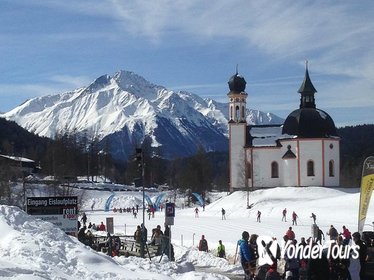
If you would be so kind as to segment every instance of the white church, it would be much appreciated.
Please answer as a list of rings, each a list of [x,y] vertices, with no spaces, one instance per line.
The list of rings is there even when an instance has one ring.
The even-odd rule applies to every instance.
[[[334,187],[339,186],[340,154],[340,142],[334,122],[330,116],[322,110],[316,108],[315,97],[316,90],[311,82],[307,66],[304,79],[298,91],[300,95],[300,108],[291,112],[282,125],[249,125],[246,121],[246,105],[248,95],[245,91],[246,83],[245,79],[237,73],[229,79],[229,103],[229,147],[230,191],[241,190],[252,190],[256,189],[286,186],[317,186]]]

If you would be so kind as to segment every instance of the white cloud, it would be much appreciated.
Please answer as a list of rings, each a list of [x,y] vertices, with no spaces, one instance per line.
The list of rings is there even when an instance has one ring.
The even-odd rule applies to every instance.
[[[371,47],[374,41],[374,22],[372,18],[374,7],[370,0],[357,2],[352,0],[340,2],[319,0],[315,1],[298,1],[290,0],[278,1],[218,0],[214,1],[184,0],[124,1],[118,0],[62,1],[54,0],[34,1],[30,0],[27,5],[46,7],[52,12],[61,10],[68,13],[106,20],[111,28],[89,31],[80,29],[78,21],[76,30],[49,32],[37,35],[48,40],[69,40],[81,42],[88,38],[107,40],[131,40],[130,36],[146,40],[143,44],[154,43],[161,47],[167,47],[179,40],[181,45],[188,44],[203,44],[208,41],[209,46],[220,48],[220,41],[228,41],[244,50],[244,54],[237,54],[241,57],[260,54],[267,62],[264,68],[276,66],[279,70],[286,65],[298,63],[302,64],[304,59],[309,59],[311,77],[317,89],[317,106],[325,108],[362,106],[374,103],[373,93],[374,67],[374,51]],[[298,104],[297,90],[301,80],[279,76],[269,80],[248,80],[250,94],[254,93],[255,101],[271,110],[289,108],[290,100]],[[54,76],[51,81],[59,83],[53,85],[49,82],[22,86],[1,85],[0,94],[6,93],[11,87],[18,92],[31,92],[37,95],[54,93],[86,85],[90,81],[84,77]],[[221,84],[214,84],[208,80],[206,84],[196,84],[173,86],[174,89],[202,91],[222,94],[226,92],[227,88],[226,80]],[[13,36],[24,36],[24,34],[0,34],[5,42]],[[325,80],[334,77],[333,82],[329,81],[326,85],[317,79],[322,74]],[[272,91],[277,86],[282,86],[284,97],[280,98],[279,92]],[[227,48],[220,53],[231,53],[231,49],[225,45]]]
[[[158,44],[168,44],[177,35],[184,37],[188,37],[197,42],[212,40],[219,38],[233,39],[233,44],[242,44],[247,46],[249,53],[255,48],[261,53],[272,56],[268,60],[286,60],[299,61],[306,58],[315,61],[322,73],[356,76],[367,75],[362,69],[366,69],[369,62],[373,61],[374,54],[370,47],[374,39],[374,22],[372,18],[374,7],[369,0],[358,3],[354,1],[336,2],[317,1],[309,2],[288,0],[284,1],[256,1],[238,0],[234,1],[218,0],[213,2],[194,0],[165,0],[145,1],[141,0],[125,1],[116,0],[100,1],[65,1],[47,0],[45,1],[33,1],[33,5],[42,5],[52,9],[63,9],[73,13],[106,18],[116,24],[122,31],[115,28],[108,30],[106,34],[86,34],[76,31],[69,34],[53,34],[58,37],[76,39],[98,36],[105,38],[116,39],[125,38],[123,32],[142,37]]]
[[[80,76],[60,75],[56,75],[51,77],[50,76],[49,80],[56,82],[62,85],[64,86],[62,87],[67,87],[73,89],[79,88],[85,86],[87,86],[92,80],[91,78],[84,76]]]

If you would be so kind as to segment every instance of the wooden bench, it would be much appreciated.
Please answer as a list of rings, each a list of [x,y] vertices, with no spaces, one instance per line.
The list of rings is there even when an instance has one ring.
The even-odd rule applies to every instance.
[[[133,236],[125,236],[113,235],[112,238],[119,237],[121,241],[119,252],[118,251],[119,256],[134,256],[141,257],[141,244],[134,241]],[[93,248],[98,251],[105,253],[109,252],[108,251],[108,247],[104,244],[108,238],[105,236],[94,236],[94,243]],[[152,258],[161,254],[161,245],[153,245],[147,244],[144,248],[144,256]]]
[[[121,244],[121,248],[119,251],[119,255],[131,256],[135,256],[140,257],[141,255],[141,244],[136,242],[133,240],[124,240]],[[156,245],[149,245],[147,244],[144,248],[144,255],[149,257],[152,258],[158,255],[160,255],[160,246]]]

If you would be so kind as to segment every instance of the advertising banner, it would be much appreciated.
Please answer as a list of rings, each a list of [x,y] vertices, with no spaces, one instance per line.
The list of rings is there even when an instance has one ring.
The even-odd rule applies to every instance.
[[[360,195],[359,213],[358,222],[358,231],[361,235],[363,230],[365,223],[367,212],[369,205],[374,186],[374,156],[369,156],[371,157],[366,158],[364,162],[363,167],[361,182]]]
[[[26,210],[28,214],[40,219],[46,221],[50,222],[61,228],[63,231],[71,233],[77,231],[78,210],[78,198],[75,196],[71,196],[67,197],[28,197],[26,205],[27,209]]]

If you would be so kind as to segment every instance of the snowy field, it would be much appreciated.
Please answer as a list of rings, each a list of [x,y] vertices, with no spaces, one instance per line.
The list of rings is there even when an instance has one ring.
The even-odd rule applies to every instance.
[[[312,187],[308,188],[280,188],[250,192],[249,203],[252,209],[247,209],[247,192],[236,192],[230,195],[226,193],[210,193],[209,198],[213,202],[205,207],[205,212],[200,206],[199,217],[195,217],[194,209],[195,205],[190,208],[182,207],[185,203],[184,198],[176,198],[176,211],[175,224],[171,227],[172,239],[175,250],[175,262],[168,262],[167,257],[156,257],[151,260],[132,257],[110,257],[94,251],[80,243],[73,237],[68,236],[51,224],[32,218],[16,207],[0,206],[0,227],[2,231],[0,238],[0,279],[179,279],[230,279],[226,276],[243,274],[239,263],[233,264],[237,241],[241,238],[241,231],[274,237],[281,239],[291,224],[291,214],[293,210],[299,215],[298,226],[293,226],[297,239],[311,236],[312,212],[317,215],[317,223],[325,233],[332,224],[341,232],[343,224],[352,232],[357,230],[359,195],[359,189],[334,189]],[[83,196],[81,208],[86,210],[88,221],[97,224],[109,217],[114,217],[114,233],[132,235],[135,231],[136,226],[142,223],[142,213],[135,219],[131,213],[117,213],[103,211],[108,198],[112,193],[108,191],[79,190]],[[131,207],[142,204],[142,192],[123,192],[117,191],[110,208]],[[163,212],[156,212],[154,219],[145,217],[145,224],[149,232],[158,225],[163,226],[165,219]],[[201,235],[205,235],[209,245],[210,253],[198,252],[197,247]],[[226,247],[227,260],[215,257],[219,239]],[[363,230],[373,230],[374,208],[373,202],[368,212],[367,224]],[[283,208],[287,208],[287,222],[281,222]],[[262,212],[261,223],[255,222],[258,209]],[[174,193],[168,193],[164,198],[174,202]],[[154,202],[159,193],[147,193]],[[221,213],[223,207],[226,211],[226,220],[222,220]],[[202,272],[201,267],[207,268],[214,273]]]

